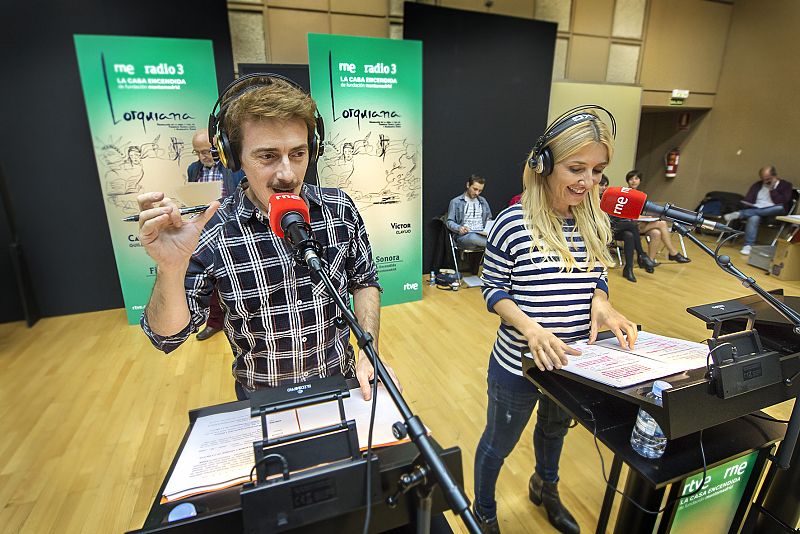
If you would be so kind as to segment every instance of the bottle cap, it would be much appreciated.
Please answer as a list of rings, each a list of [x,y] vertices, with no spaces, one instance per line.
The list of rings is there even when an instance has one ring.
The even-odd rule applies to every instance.
[[[671,384],[665,381],[658,380],[653,383],[652,391],[657,397],[662,397],[662,393],[664,390],[672,388]]]
[[[168,521],[170,522],[188,518],[196,516],[197,512],[195,506],[191,503],[183,503],[176,506],[169,512],[168,517]]]

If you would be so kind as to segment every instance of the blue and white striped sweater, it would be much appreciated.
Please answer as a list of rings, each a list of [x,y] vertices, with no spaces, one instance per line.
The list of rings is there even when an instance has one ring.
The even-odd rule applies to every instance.
[[[566,342],[588,337],[590,326],[590,308],[595,289],[601,289],[608,293],[607,272],[600,263],[587,270],[586,252],[582,237],[572,220],[565,220],[563,227],[565,238],[579,267],[567,272],[562,261],[549,258],[536,247],[531,247],[533,238],[525,226],[521,205],[517,204],[506,209],[499,214],[488,238],[483,267],[483,294],[489,310],[493,312],[496,303],[505,298],[511,298],[522,311]],[[527,349],[527,342],[523,335],[510,325],[501,322],[492,352],[489,373],[492,378],[518,388],[532,387],[522,376],[521,352]]]

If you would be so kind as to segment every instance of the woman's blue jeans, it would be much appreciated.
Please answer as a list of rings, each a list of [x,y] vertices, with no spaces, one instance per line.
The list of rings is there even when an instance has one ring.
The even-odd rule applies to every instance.
[[[558,482],[558,466],[565,436],[571,421],[570,416],[531,385],[530,391],[519,392],[507,389],[497,382],[489,379],[488,386],[487,424],[476,450],[474,473],[474,489],[476,506],[482,517],[492,518],[496,516],[495,487],[502,465],[517,443],[538,401],[537,421],[533,433],[533,445],[536,462],[535,470],[545,482]]]

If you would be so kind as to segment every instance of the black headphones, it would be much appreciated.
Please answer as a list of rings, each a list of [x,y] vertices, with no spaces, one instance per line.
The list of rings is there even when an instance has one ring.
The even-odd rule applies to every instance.
[[[565,112],[546,128],[545,132],[539,137],[533,148],[528,164],[534,171],[544,177],[548,176],[552,173],[555,161],[552,152],[548,146],[552,140],[569,128],[580,123],[590,121],[597,121],[600,119],[593,113],[580,113],[588,110],[595,109],[604,111],[610,117],[612,128],[612,136],[616,137],[616,122],[614,116],[604,107],[597,105],[583,105],[571,109]]]
[[[230,103],[251,89],[270,85],[275,80],[280,80],[290,85],[303,93],[308,94],[298,83],[282,75],[271,73],[253,73],[241,77],[235,80],[224,89],[215,103],[209,118],[208,127],[208,134],[211,145],[211,153],[215,162],[221,162],[225,167],[233,172],[241,170],[241,162],[236,149],[232,146],[228,135],[224,128],[224,117]],[[309,132],[309,164],[316,162],[323,153],[324,129],[324,122],[318,111],[315,108],[315,132]],[[226,95],[244,82],[254,78],[264,78],[261,82],[248,85],[241,90],[232,94],[227,100]]]

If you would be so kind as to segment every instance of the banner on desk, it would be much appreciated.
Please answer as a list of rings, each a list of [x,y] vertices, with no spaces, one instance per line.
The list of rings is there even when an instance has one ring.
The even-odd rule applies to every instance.
[[[386,305],[419,300],[422,295],[422,42],[322,34],[308,34],[311,89],[325,123],[325,150],[317,166],[322,186],[342,188],[354,200],[365,222],[383,289],[382,304]]]
[[[132,324],[138,321],[150,295],[155,278],[155,266],[138,241],[138,224],[120,220],[139,211],[136,199],[141,192],[161,191],[173,198],[180,198],[179,190],[185,185],[187,166],[197,159],[192,153],[191,139],[195,131],[206,126],[208,115],[217,96],[216,75],[211,40],[89,35],[75,35],[74,40],[101,188],[128,320]]]
[[[680,500],[669,532],[694,532],[706,534],[724,534],[728,533],[752,472],[759,453],[756,451],[710,470],[706,474],[705,484],[697,494]],[[695,491],[703,483],[703,473],[684,480],[681,496],[687,495]]]

